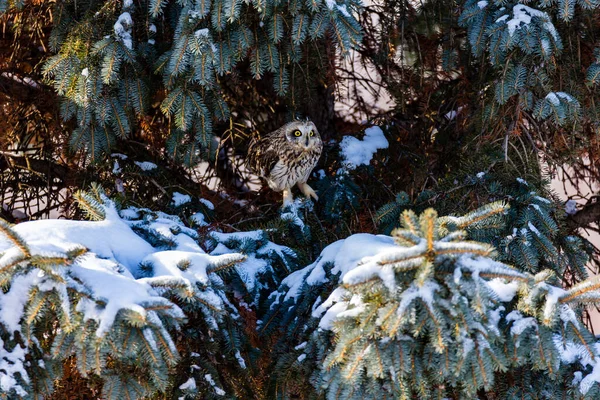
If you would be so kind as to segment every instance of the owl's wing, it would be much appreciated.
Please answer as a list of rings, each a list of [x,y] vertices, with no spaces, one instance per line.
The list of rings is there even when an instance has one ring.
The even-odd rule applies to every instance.
[[[278,152],[275,149],[274,144],[272,139],[268,137],[264,137],[259,139],[255,139],[250,143],[247,158],[250,169],[255,173],[263,177],[267,177],[280,159]]]

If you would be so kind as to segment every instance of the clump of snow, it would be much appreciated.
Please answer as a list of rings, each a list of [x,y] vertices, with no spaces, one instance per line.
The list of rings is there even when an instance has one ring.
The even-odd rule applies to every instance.
[[[288,270],[292,270],[288,258],[295,257],[295,253],[290,249],[284,246],[278,245],[269,241],[264,231],[260,230],[255,231],[227,233],[214,232],[210,232],[210,236],[216,244],[210,254],[214,256],[232,253],[234,248],[246,241],[254,241],[261,244],[256,251],[246,255],[246,259],[240,263],[233,267],[243,281],[247,289],[251,293],[256,293],[256,300],[258,297],[260,289],[266,288],[259,278],[265,274],[271,274],[273,270],[269,259],[278,259],[285,265]]]
[[[215,209],[215,205],[214,207],[213,203],[206,199],[202,198],[200,198],[199,201],[210,210],[214,210]]]
[[[153,170],[157,168],[157,165],[151,162],[147,161],[142,162],[134,161],[135,164],[141,169],[145,171],[149,171]]]
[[[450,121],[454,120],[458,115],[464,108],[465,107],[461,106],[456,109],[457,110],[452,110],[445,114],[445,118]]]
[[[152,24],[149,27],[149,32],[154,33],[158,32],[157,31],[156,25]]]
[[[516,30],[528,25],[531,23],[533,17],[541,18],[544,22],[543,27],[552,35],[555,40],[559,40],[558,34],[547,13],[522,4],[518,4],[513,7],[513,19],[507,20],[509,16],[504,16],[498,19],[496,22],[502,21],[506,21],[510,37],[514,34]]]
[[[112,172],[114,174],[118,174],[122,171],[120,166],[118,160],[114,160],[114,162]]]
[[[518,310],[514,310],[507,314],[505,318],[508,322],[512,321],[513,323],[511,329],[511,335],[516,336],[521,335],[526,329],[531,328],[537,329],[538,325],[536,320],[532,317],[524,317]],[[515,343],[518,347],[519,342]]]
[[[190,216],[190,220],[194,225],[199,226],[208,226],[209,224],[205,221],[205,217],[203,213],[199,212],[195,213]]]
[[[0,75],[4,77],[9,78],[15,81],[34,88],[40,88],[40,86],[36,81],[29,77],[20,77],[10,72],[2,72]]]
[[[208,28],[202,28],[204,29],[200,29],[194,32],[194,36],[198,39],[205,39],[209,37],[209,32]]]
[[[114,33],[118,40],[122,41],[125,46],[126,47],[131,50],[133,49],[131,30],[133,25],[133,21],[129,12],[123,12],[118,18],[116,23],[114,25]]]
[[[247,367],[244,359],[241,355],[238,349],[235,353],[234,355],[238,362],[238,363],[242,369],[246,369]]]
[[[484,9],[488,5],[488,1],[482,0],[477,3],[477,5],[480,9]]]
[[[528,182],[527,182],[523,179],[519,177],[517,177],[516,180],[521,184],[526,185],[524,186],[529,186]]]
[[[545,99],[549,101],[552,105],[557,106],[561,105],[560,104],[560,101],[558,97],[555,92],[551,92],[546,95]]]
[[[173,195],[171,203],[175,208],[184,204],[190,203],[192,199],[191,196],[177,192],[174,192]]]
[[[578,211],[577,207],[577,203],[575,200],[569,199],[565,204],[565,212],[569,215],[573,215],[577,213]]]
[[[26,362],[25,358],[28,350],[17,344],[11,351],[7,351],[4,346],[4,342],[0,338],[0,388],[2,393],[6,394],[10,393],[11,389],[21,398],[27,397],[28,394],[18,382],[16,376],[20,375],[21,378],[27,383],[29,383],[30,379],[24,367]]]
[[[380,149],[384,149],[389,147],[389,143],[385,137],[381,128],[375,126],[365,129],[365,136],[363,141],[351,136],[344,136],[340,145],[342,151],[342,155],[344,159],[344,165],[349,169],[354,169],[361,165],[368,165],[370,162],[374,154]]]
[[[496,278],[487,282],[487,285],[491,288],[498,297],[499,300],[503,302],[509,302],[513,299],[517,292],[518,288],[518,283],[515,281],[511,281],[507,283],[502,279]]]
[[[214,388],[216,394],[223,396],[226,394],[225,391],[217,386],[211,374],[205,374],[204,377],[207,382]]]
[[[194,378],[192,377],[191,376],[188,380],[179,386],[179,389],[184,390],[195,390],[196,388],[196,382]]]
[[[88,68],[84,68],[81,73],[82,76],[88,77],[89,75],[89,70]]]
[[[350,18],[351,16],[350,12],[348,10],[346,5],[344,4],[342,5],[337,5],[337,9],[338,9],[340,13],[346,17]]]

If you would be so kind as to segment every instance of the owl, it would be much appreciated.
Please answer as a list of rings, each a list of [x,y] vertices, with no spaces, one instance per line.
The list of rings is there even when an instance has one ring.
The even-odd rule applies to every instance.
[[[305,196],[318,200],[318,197],[312,188],[306,183],[321,154],[323,146],[320,136],[313,121],[293,121],[266,135],[252,140],[248,150],[248,165],[252,171],[266,180],[270,188],[278,192],[283,192],[284,205],[290,204],[293,200],[291,189],[296,184]]]

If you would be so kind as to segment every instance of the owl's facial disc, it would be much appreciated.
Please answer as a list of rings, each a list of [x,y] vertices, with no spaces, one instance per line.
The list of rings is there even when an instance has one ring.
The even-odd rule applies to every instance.
[[[315,144],[318,140],[318,134],[315,127],[313,123],[309,121],[310,122],[305,123],[297,124],[288,132],[287,136],[288,140],[298,146],[304,151],[306,151],[313,148]]]

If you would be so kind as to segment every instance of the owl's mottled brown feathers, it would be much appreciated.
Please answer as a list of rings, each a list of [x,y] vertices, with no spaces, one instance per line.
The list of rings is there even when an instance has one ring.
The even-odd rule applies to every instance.
[[[283,126],[275,131],[261,137],[253,139],[249,146],[247,160],[248,165],[253,172],[264,178],[272,189],[279,192],[284,191],[284,200],[291,200],[291,187],[297,184],[305,195],[317,198],[316,194],[306,183],[311,172],[319,159],[323,146],[318,132],[312,121],[294,121]]]

